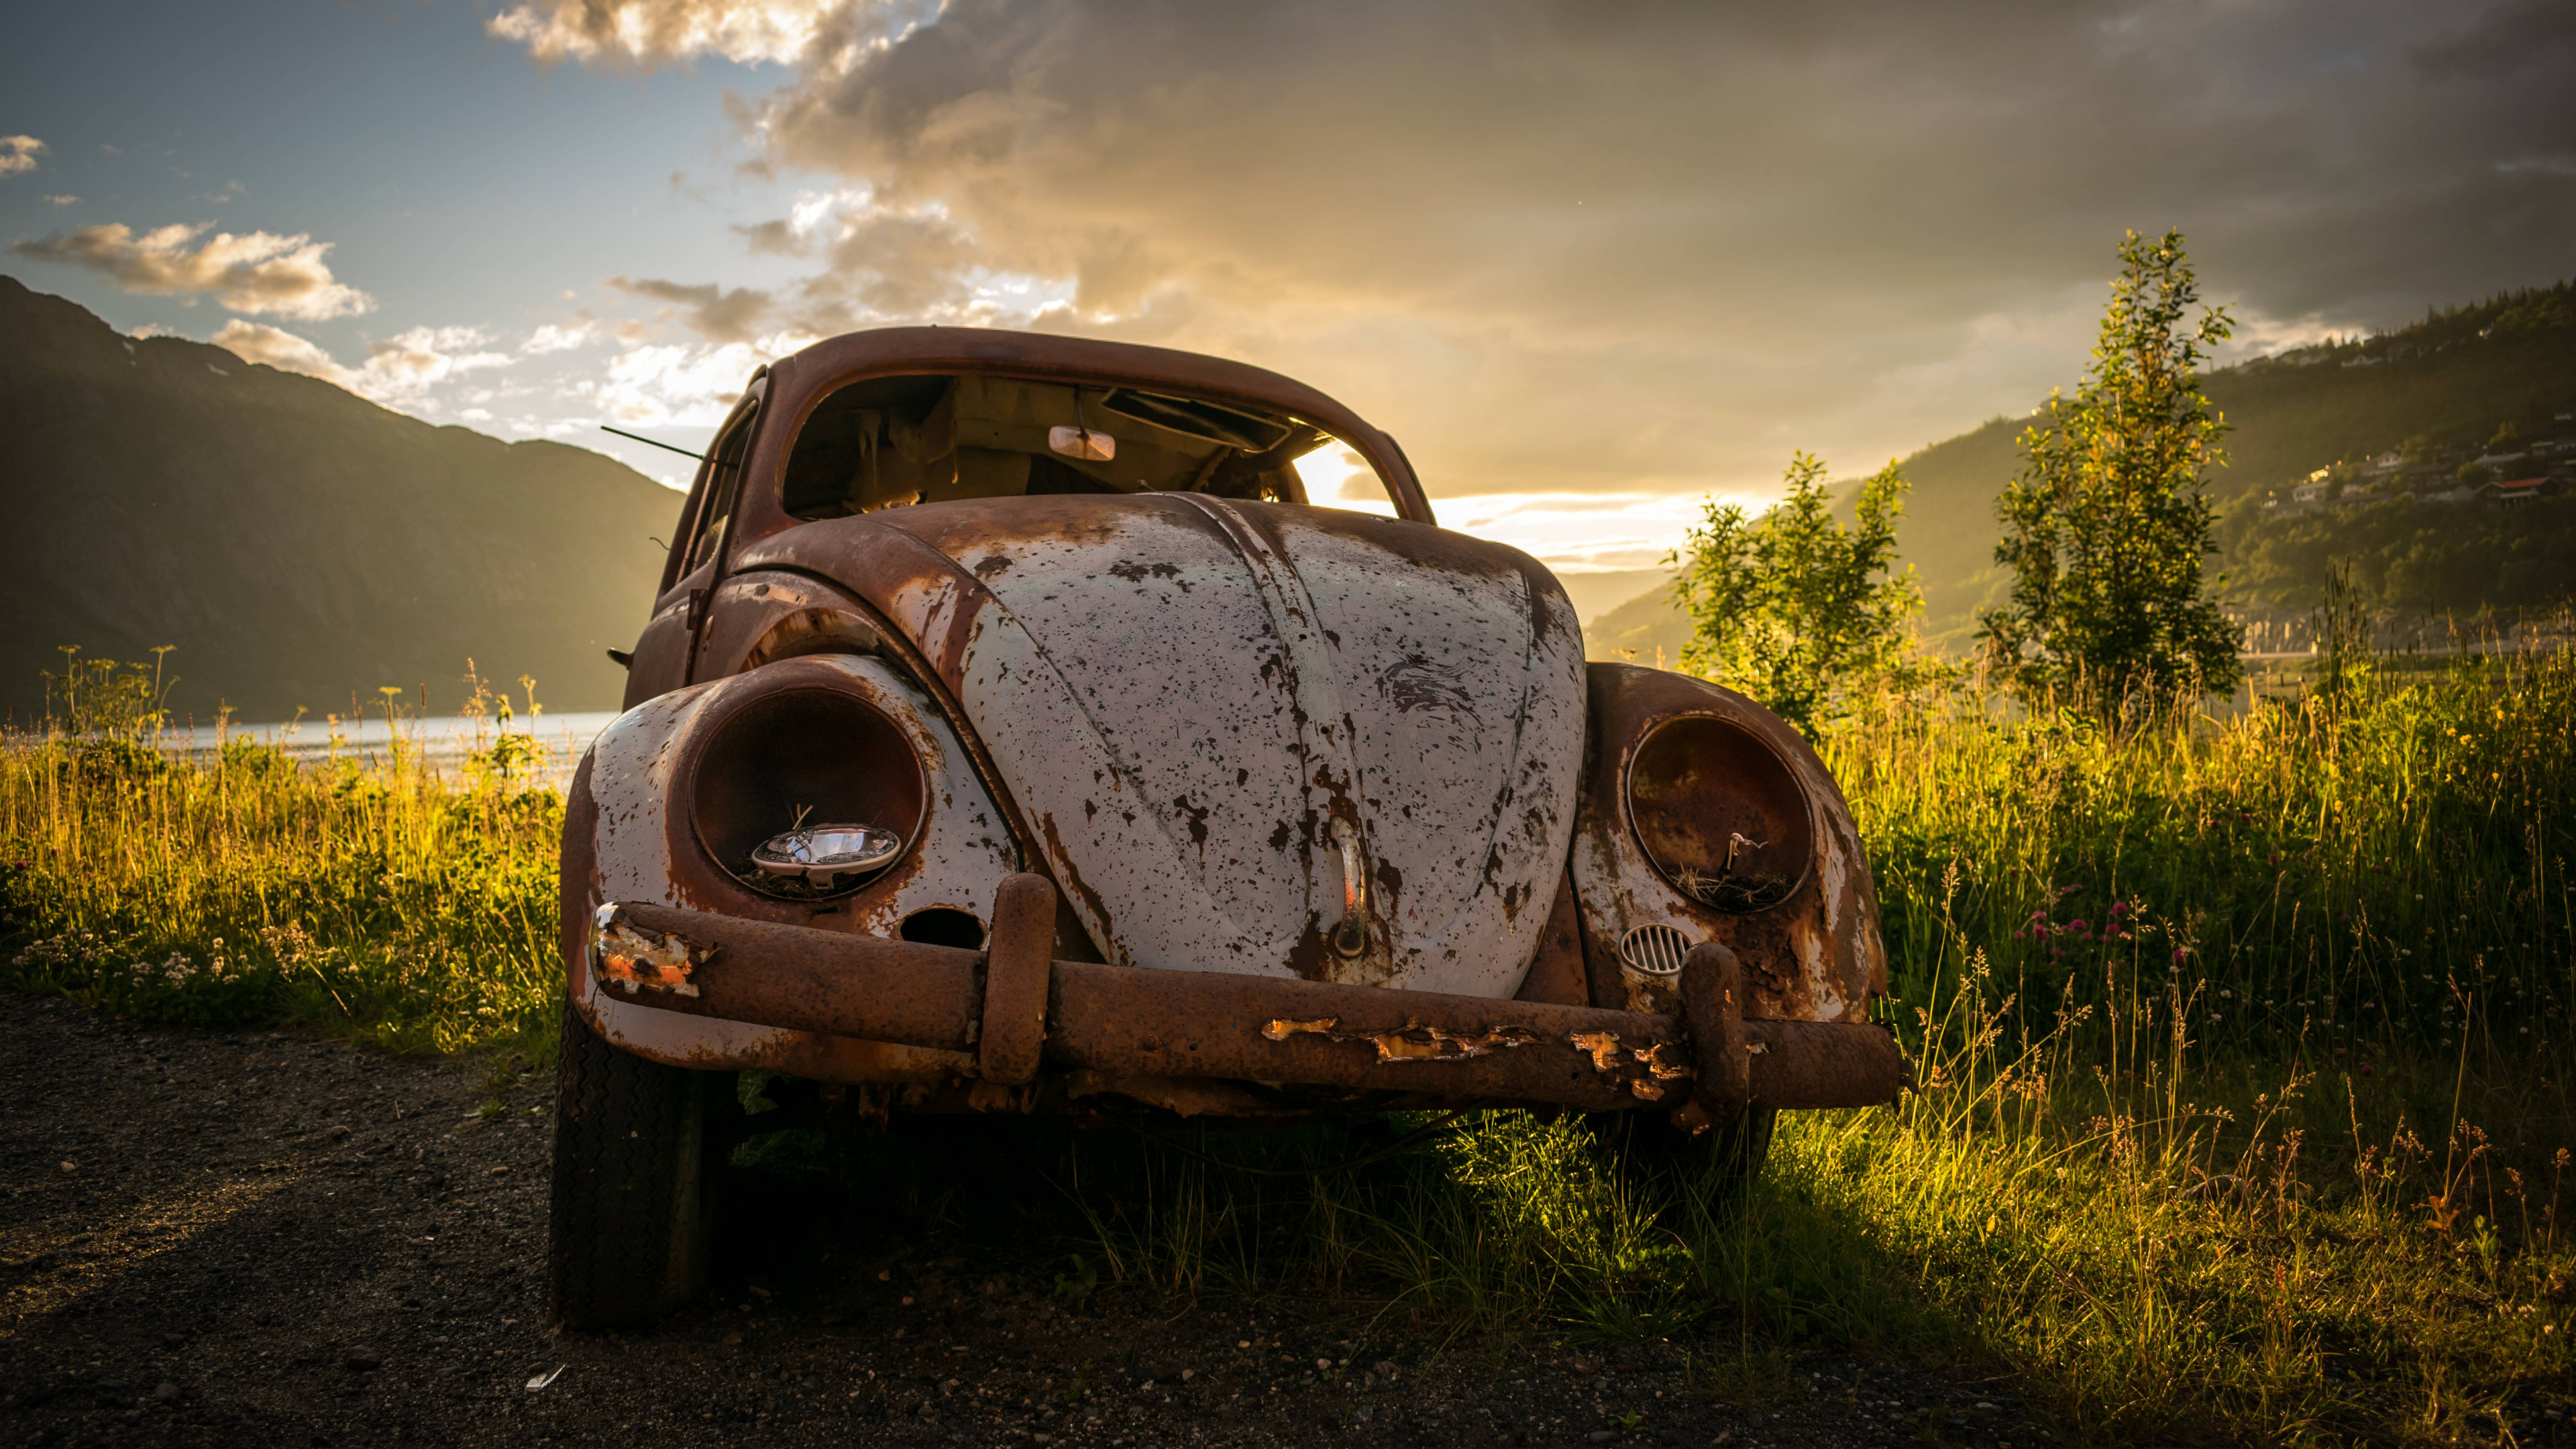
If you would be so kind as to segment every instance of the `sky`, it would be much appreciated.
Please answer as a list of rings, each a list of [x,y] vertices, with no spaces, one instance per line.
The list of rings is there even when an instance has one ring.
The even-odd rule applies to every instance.
[[[2576,0],[2202,0],[2198,3],[1541,3],[1537,0],[946,0],[273,0],[265,5],[20,6],[0,68],[0,271],[85,304],[121,329],[205,339],[436,422],[597,447],[676,485],[687,460],[599,433],[602,422],[696,449],[759,362],[843,330],[928,321],[1120,338],[1239,357],[1319,385],[1401,439],[1447,523],[1524,547],[1564,572],[1647,567],[1675,544],[1706,499],[1764,500],[1797,449],[1849,477],[2078,382],[2124,229],[2185,231],[2207,295],[2236,318],[2229,359],[2407,323],[2433,307],[2576,275]],[[1375,485],[1319,456],[1314,490],[1352,502]]]

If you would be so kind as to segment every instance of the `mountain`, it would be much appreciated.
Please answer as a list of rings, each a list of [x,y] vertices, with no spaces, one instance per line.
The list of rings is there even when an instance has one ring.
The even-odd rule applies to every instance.
[[[226,704],[244,721],[347,710],[391,685],[441,711],[455,705],[469,656],[488,680],[534,677],[540,702],[556,710],[615,709],[624,677],[603,650],[630,645],[647,613],[663,555],[648,536],[668,534],[680,501],[671,491],[599,453],[547,441],[510,442],[393,413],[327,382],[246,363],[225,350],[176,338],[125,338],[87,310],[0,276],[0,500],[12,521],[0,544],[0,711],[23,722],[42,706],[41,671],[62,668],[61,644],[125,661],[167,644],[172,706],[202,722]]]
[[[2230,427],[2227,466],[2212,473],[2208,489],[2220,512],[2221,555],[2211,563],[2223,597],[2305,609],[2316,601],[2328,559],[2350,559],[2366,596],[2383,607],[2428,613],[2539,606],[2564,601],[2576,590],[2576,497],[2505,506],[2438,498],[2510,423],[2525,449],[2513,471],[2565,475],[2576,447],[2576,282],[2429,313],[2423,321],[2388,334],[2304,348],[2211,372],[2203,387]],[[2002,603],[2008,583],[1991,558],[1998,535],[1992,502],[2019,465],[2017,440],[2033,418],[1997,418],[1901,460],[1911,488],[1898,530],[1900,557],[1916,568],[1925,596],[1924,634],[1955,653],[1974,635],[1976,610]],[[1598,617],[1587,631],[1593,658],[1610,658],[1618,648],[1678,650],[1688,625],[1657,587]],[[2291,503],[2290,490],[2325,469],[2347,496],[2312,507]],[[2365,460],[2392,451],[2410,466],[2374,475]]]

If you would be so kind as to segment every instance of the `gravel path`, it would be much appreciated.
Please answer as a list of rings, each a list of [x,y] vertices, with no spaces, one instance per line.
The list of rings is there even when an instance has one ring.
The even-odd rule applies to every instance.
[[[808,1445],[1689,1445],[2040,1444],[2047,1441],[1999,1385],[1961,1383],[1920,1367],[1840,1356],[1767,1355],[1768,1371],[1696,1385],[1670,1345],[1579,1351],[1533,1338],[1429,1342],[1337,1301],[1170,1299],[1107,1289],[1069,1310],[1050,1291],[1063,1240],[1034,1230],[897,1244],[863,1257],[831,1238],[834,1204],[775,1194],[733,1213],[732,1253],[710,1298],[649,1335],[554,1338],[543,1321],[547,1081],[484,1081],[490,1064],[398,1059],[295,1035],[136,1027],[45,998],[0,995],[0,1445]]]

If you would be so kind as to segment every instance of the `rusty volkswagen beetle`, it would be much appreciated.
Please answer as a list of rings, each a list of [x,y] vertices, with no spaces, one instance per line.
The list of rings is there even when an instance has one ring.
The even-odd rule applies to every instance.
[[[1883,1102],[1902,1085],[1901,1056],[1868,1010],[1886,979],[1871,877],[1845,800],[1802,738],[1744,697],[1674,673],[1585,661],[1575,611],[1548,570],[1516,550],[1443,530],[1396,442],[1314,389],[1254,367],[1170,350],[1019,333],[940,328],[879,330],[827,340],[759,371],[715,439],[683,509],[658,600],[630,657],[627,708],[594,742],[568,793],[561,883],[568,996],[554,1154],[551,1279],[558,1321],[592,1328],[648,1319],[696,1292],[707,1264],[713,1123],[737,1071],[784,1073],[856,1115],[1064,1112],[1268,1121],[1485,1104],[1651,1115],[1657,1132],[1761,1144],[1776,1109]],[[1326,449],[1375,473],[1394,517],[1310,504],[1299,461]]]

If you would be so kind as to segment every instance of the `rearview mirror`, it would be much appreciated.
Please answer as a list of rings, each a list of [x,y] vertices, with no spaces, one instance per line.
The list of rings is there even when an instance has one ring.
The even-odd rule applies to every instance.
[[[1049,445],[1052,451],[1065,456],[1086,461],[1111,461],[1115,455],[1115,439],[1109,435],[1080,427],[1059,425],[1049,428]]]

